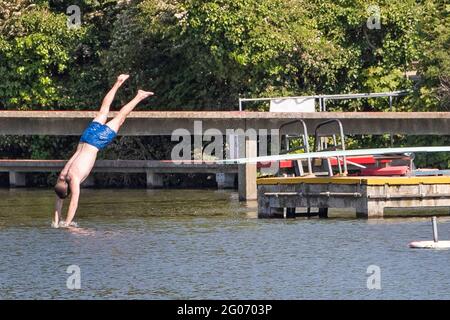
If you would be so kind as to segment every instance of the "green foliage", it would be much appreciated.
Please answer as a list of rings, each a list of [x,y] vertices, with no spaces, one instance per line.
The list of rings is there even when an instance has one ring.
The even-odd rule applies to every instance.
[[[15,0],[15,4],[7,6],[0,12],[6,19],[0,39],[0,67],[7,80],[0,89],[0,107],[13,109],[46,108],[66,108],[89,109],[96,108],[110,82],[118,73],[129,72],[133,78],[118,98],[123,104],[140,88],[150,88],[158,94],[152,101],[152,108],[171,109],[234,109],[238,96],[265,96],[398,90],[412,87],[412,83],[405,79],[404,74],[419,57],[424,37],[420,32],[419,23],[425,21],[432,31],[421,31],[429,36],[444,15],[437,9],[436,1],[429,0],[422,5],[413,0],[378,1],[382,28],[371,30],[365,26],[370,14],[367,1],[357,0],[236,0],[148,0],[134,1],[100,0],[55,0],[35,2]],[[81,6],[83,27],[75,32],[65,28],[65,9],[72,4]],[[385,102],[370,101],[341,104],[335,108],[346,110],[385,110]],[[441,27],[435,38],[442,38],[448,28]],[[437,95],[433,89],[425,86],[422,91]],[[407,110],[412,103],[408,101],[398,109]],[[430,66],[429,75],[435,73]],[[20,15],[11,14],[18,10]]]
[[[343,68],[336,72],[337,84],[323,89],[327,93],[368,92],[378,92],[398,90],[412,88],[412,83],[405,78],[404,72],[410,69],[412,62],[416,60],[418,55],[419,35],[417,28],[423,8],[413,0],[389,1],[379,1],[372,3],[360,0],[346,0],[334,1],[321,0],[310,2],[311,10],[314,14],[319,29],[329,41],[341,47],[346,58],[337,61],[344,64]],[[377,111],[386,110],[390,105],[381,99],[366,101],[362,100],[345,103],[340,103],[338,107],[329,106],[331,109],[346,111]],[[369,29],[366,22],[374,14],[370,9],[369,5],[375,5],[379,7],[380,29]],[[397,107],[402,110],[410,109],[406,101]]]
[[[58,80],[58,76],[62,76],[67,70],[71,62],[71,52],[77,40],[83,36],[83,30],[72,31],[66,27],[66,20],[64,15],[56,15],[43,8],[34,8],[29,11],[22,13],[18,19],[12,21],[12,26],[15,31],[16,35],[0,35],[0,71],[2,78],[0,85],[0,108],[16,109],[23,110],[35,108],[53,109],[58,103],[62,84]]]
[[[450,110],[450,8],[446,0],[381,0],[374,2],[359,0],[48,0],[0,0],[0,109],[23,110],[97,109],[104,94],[119,73],[131,73],[131,78],[119,93],[116,104],[124,104],[141,88],[155,90],[156,96],[141,108],[172,110],[197,109],[236,110],[238,97],[263,97],[267,96],[387,91],[409,89],[414,93],[410,97],[395,100],[395,111],[421,110]],[[0,157],[65,158],[77,141],[64,138],[28,137],[1,137],[0,142]],[[154,146],[164,141],[126,138],[102,153],[101,157],[148,158],[164,157],[168,150]],[[327,102],[328,110],[357,111],[386,111],[389,107],[388,99]],[[66,27],[66,10],[69,5],[78,5],[81,9],[82,27],[75,30]],[[449,144],[445,137],[412,138],[395,137],[398,144]],[[389,145],[390,137],[350,139],[354,146]],[[378,5],[381,29],[371,29],[366,25],[371,13],[369,5]],[[407,79],[405,73],[416,69],[421,79],[418,85]],[[424,163],[446,163],[444,159],[428,158]]]
[[[111,70],[129,70],[135,77],[134,86],[151,86],[158,95],[157,106],[162,108],[233,109],[239,96],[263,96],[299,93],[312,93],[323,87],[331,87],[339,81],[334,75],[334,71],[344,65],[345,52],[322,37],[312,18],[308,17],[301,1],[263,0],[217,1],[161,1],[147,0],[128,10],[117,20],[113,43],[106,60]],[[330,60],[336,62],[331,71],[328,67]]]
[[[97,109],[105,93],[109,88],[110,84],[115,81],[117,74],[110,75],[108,68],[103,64],[103,58],[108,50],[113,40],[111,33],[114,23],[122,10],[127,7],[126,1],[110,0],[50,0],[49,7],[52,12],[57,13],[65,12],[70,5],[79,5],[81,12],[81,19],[84,32],[83,36],[78,39],[76,45],[73,49],[71,55],[71,65],[65,74],[60,78],[64,84],[61,88],[61,98],[59,102],[60,106],[65,109],[93,110]]]
[[[424,3],[425,13],[421,21],[421,39],[422,53],[420,57],[419,69],[423,79],[423,82],[419,90],[418,97],[416,104],[418,109],[442,111],[450,111],[450,4],[444,0],[429,0]]]

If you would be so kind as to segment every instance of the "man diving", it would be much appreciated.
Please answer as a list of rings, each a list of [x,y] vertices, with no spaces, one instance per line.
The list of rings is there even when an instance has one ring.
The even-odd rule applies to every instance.
[[[77,226],[73,221],[78,205],[81,184],[89,175],[95,163],[98,151],[106,147],[116,137],[119,130],[127,117],[131,112],[141,101],[154,94],[153,92],[148,92],[139,90],[136,96],[129,103],[122,107],[118,114],[111,120],[107,122],[109,110],[117,91],[120,87],[130,76],[123,74],[118,77],[116,82],[112,88],[104,98],[99,112],[83,133],[75,153],[66,164],[59,176],[54,189],[57,196],[56,200],[54,218],[52,224],[54,228],[63,227]],[[68,197],[71,193],[70,203],[65,221],[61,221],[61,213],[64,199]]]

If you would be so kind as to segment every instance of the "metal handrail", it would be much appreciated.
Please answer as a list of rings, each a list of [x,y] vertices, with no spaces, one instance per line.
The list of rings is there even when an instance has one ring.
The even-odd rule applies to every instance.
[[[321,151],[322,149],[320,146],[320,144],[318,132],[320,128],[324,126],[332,123],[336,123],[338,124],[339,132],[341,140],[341,144],[337,145],[336,136],[332,134],[334,143],[334,148],[341,147],[342,150],[345,151],[345,137],[342,123],[340,120],[336,119],[331,119],[326,121],[325,121],[318,124],[315,129],[315,151]],[[344,169],[343,175],[347,176],[348,172],[346,156],[342,156]],[[340,173],[342,173],[342,170],[340,160],[337,156],[337,160]],[[332,170],[329,158],[326,159],[329,163],[329,170],[331,176],[332,174]]]
[[[287,99],[309,99],[313,98],[319,100],[319,111],[326,111],[325,102],[327,100],[346,100],[353,99],[370,98],[389,97],[389,103],[391,112],[392,110],[392,97],[397,97],[406,95],[411,92],[408,90],[401,90],[397,91],[377,93],[366,93],[344,94],[334,94],[322,95],[300,96],[282,97],[260,98],[239,98],[239,111],[243,111],[243,102],[256,101],[267,101]]]
[[[303,141],[304,145],[302,147],[296,148],[296,150],[303,149],[304,149],[306,153],[310,152],[309,140],[308,142],[309,137],[305,121],[298,119],[282,124],[279,129],[280,135],[280,140],[281,138],[281,134],[282,128],[287,127],[285,126],[291,125],[296,123],[300,123],[302,125],[303,131]],[[312,165],[311,158],[308,158],[307,161],[308,169],[308,173],[312,175]],[[292,151],[294,150],[289,150],[289,145],[287,145],[287,151]],[[285,138],[288,139],[288,136]],[[289,143],[289,141],[286,142]]]

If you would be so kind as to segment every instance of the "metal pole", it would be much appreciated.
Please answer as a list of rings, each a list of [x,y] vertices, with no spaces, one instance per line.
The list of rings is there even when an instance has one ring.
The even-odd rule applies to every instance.
[[[394,111],[393,110],[393,107],[392,102],[393,104],[393,99],[392,95],[389,96],[389,100],[390,112]],[[392,148],[394,144],[394,142],[393,135],[394,134],[390,133],[390,142]]]
[[[408,91],[395,91],[393,92],[371,93],[345,94],[327,95],[296,96],[286,97],[259,98],[239,98],[239,110],[242,111],[242,102],[249,101],[265,101],[286,99],[299,98],[297,99],[311,98],[318,99],[319,105],[319,111],[326,111],[326,100],[346,100],[350,99],[371,98],[387,97],[391,100],[390,104],[392,107],[393,101],[393,97],[408,95]]]
[[[433,239],[436,244],[438,242],[438,238],[437,221],[436,216],[433,216],[432,219],[433,235]]]
[[[437,222],[436,217],[432,217],[434,218],[431,218],[431,221],[433,225],[433,238],[434,242],[438,242],[439,241],[438,237],[437,228]]]

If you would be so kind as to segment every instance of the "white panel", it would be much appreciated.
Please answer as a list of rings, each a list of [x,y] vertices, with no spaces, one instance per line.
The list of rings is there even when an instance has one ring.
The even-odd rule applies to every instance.
[[[270,100],[270,112],[315,112],[315,98],[282,98],[284,99]]]

